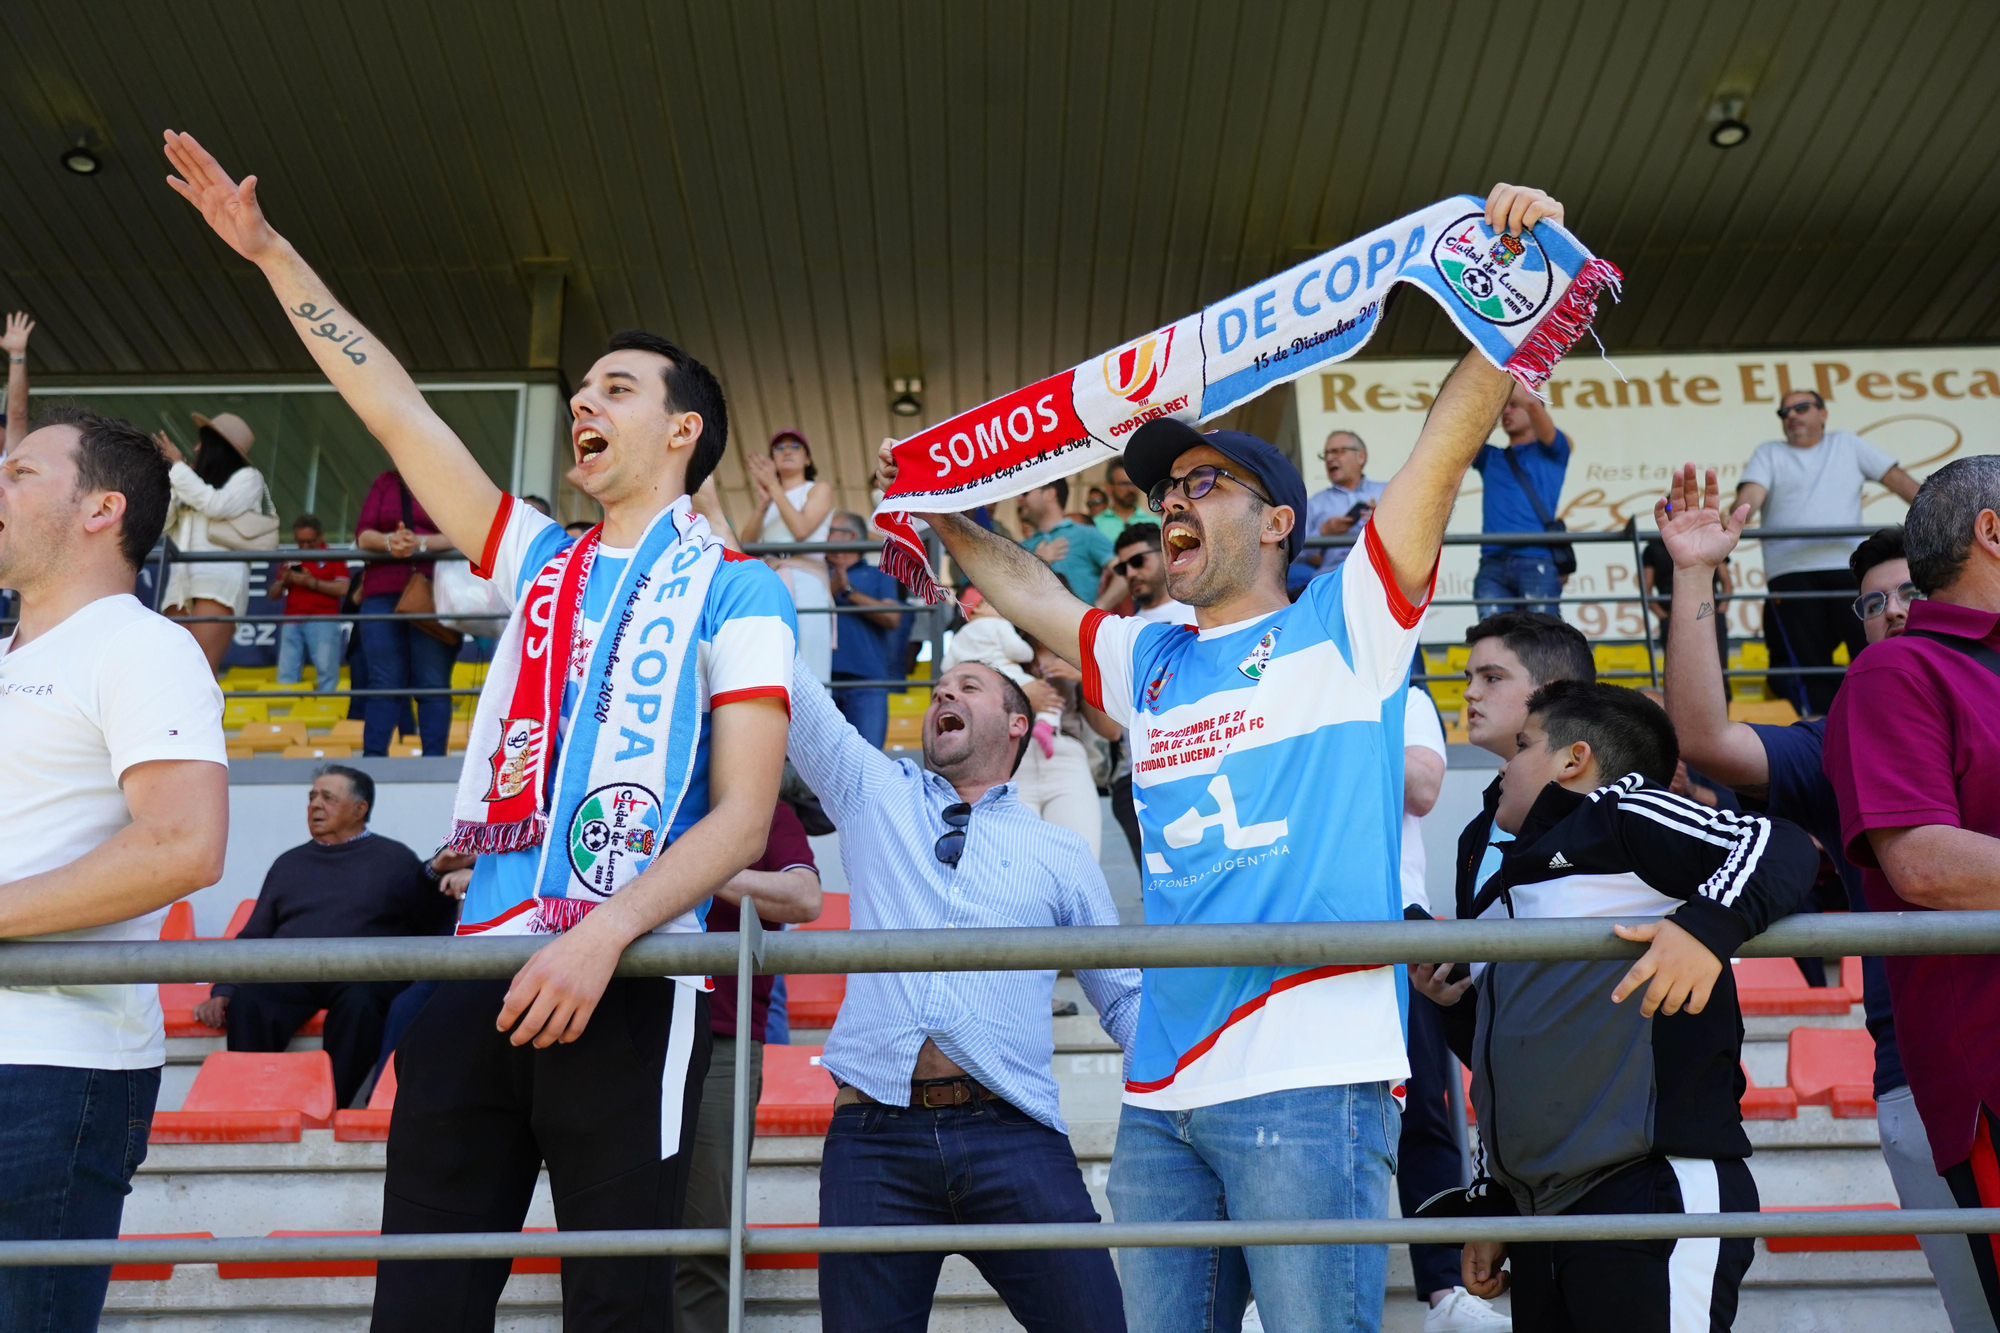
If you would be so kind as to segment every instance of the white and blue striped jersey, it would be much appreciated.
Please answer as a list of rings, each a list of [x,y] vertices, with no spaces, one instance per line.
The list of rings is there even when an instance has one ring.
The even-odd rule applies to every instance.
[[[1400,919],[1405,684],[1422,614],[1396,587],[1374,523],[1364,529],[1365,559],[1349,559],[1336,575],[1314,580],[1294,605],[1255,620],[1203,630],[1089,613],[1082,630],[1084,697],[1131,730],[1134,797],[1142,832],[1145,917],[1151,924],[1354,921]],[[1147,968],[1124,1100],[1163,1110],[1186,1109],[1294,1088],[1404,1079],[1408,1074],[1397,969],[1391,966]]]

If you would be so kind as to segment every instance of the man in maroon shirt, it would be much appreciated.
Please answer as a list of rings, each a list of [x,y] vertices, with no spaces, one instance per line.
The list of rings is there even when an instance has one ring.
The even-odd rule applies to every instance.
[[[302,682],[304,657],[310,656],[316,673],[316,689],[337,690],[342,643],[342,624],[331,618],[337,612],[350,584],[348,564],[337,560],[308,560],[280,566],[277,585],[284,590],[284,615],[330,617],[318,622],[290,621],[279,626],[277,683],[289,684]],[[316,514],[304,513],[295,518],[293,529],[296,545],[302,550],[323,550],[326,546],[322,523]]]
[[[1871,645],[1855,661],[1828,717],[1824,764],[1839,801],[1846,854],[1862,871],[1870,908],[1879,911],[2000,909],[2000,749],[2000,747],[2000,455],[1960,459],[1930,477],[1914,500],[1904,530],[1912,581],[1925,598],[1911,606],[1904,636]],[[1970,954],[1889,958],[1887,967],[1901,1057],[1939,1169],[1962,1208],[2000,1206],[2000,957]],[[1988,1303],[2000,1318],[2000,1240],[1985,1234],[1968,1238]]]
[[[746,1036],[751,1043],[749,1100],[753,1106],[760,1100],[763,1050],[775,976],[764,975],[752,982],[752,1019],[747,1035],[738,1028],[736,977],[719,977],[709,1003],[713,1045],[691,1152],[683,1226],[690,1228],[727,1228],[729,1220],[735,1043]],[[789,803],[777,801],[763,857],[726,883],[711,900],[705,923],[709,932],[735,932],[740,926],[740,903],[747,895],[757,904],[759,920],[768,931],[819,918],[822,890],[805,828]],[[725,1256],[683,1256],[675,1268],[676,1333],[724,1333],[728,1324],[728,1264]]]

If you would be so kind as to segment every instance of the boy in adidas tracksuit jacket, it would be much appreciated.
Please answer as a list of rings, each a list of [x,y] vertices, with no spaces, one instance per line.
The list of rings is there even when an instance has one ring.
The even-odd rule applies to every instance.
[[[1805,833],[1784,821],[1719,812],[1665,791],[1679,750],[1666,714],[1634,690],[1558,681],[1534,695],[1518,753],[1503,770],[1496,821],[1515,835],[1497,872],[1479,886],[1466,917],[1657,917],[1618,934],[1652,944],[1640,962],[1538,961],[1475,965],[1471,977],[1446,985],[1444,968],[1412,968],[1412,982],[1443,1006],[1448,1040],[1473,1070],[1472,1096],[1500,1211],[1540,1214],[1756,1211],[1759,1206],[1740,1120],[1742,1027],[1728,961],[1740,944],[1804,901],[1817,871],[1818,853]],[[1754,1242],[1709,1239],[1466,1246],[1462,1265],[1468,1291],[1489,1297],[1510,1286],[1499,1263],[1509,1260],[1517,1330],[1728,1330]]]

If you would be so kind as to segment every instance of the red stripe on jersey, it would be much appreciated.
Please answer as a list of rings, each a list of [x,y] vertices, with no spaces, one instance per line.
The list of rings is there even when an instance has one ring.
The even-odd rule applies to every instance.
[[[1229,1028],[1262,1008],[1273,995],[1315,981],[1345,974],[1369,971],[1388,965],[1331,965],[1294,974],[1276,981],[1267,991],[1238,1007],[1220,1027],[1189,1049],[1176,1064],[1174,1073],[1162,1079],[1144,1082],[1127,1081],[1126,1090],[1133,1093],[1151,1093],[1168,1087],[1193,1062],[1208,1052]]]
[[[512,513],[515,501],[511,495],[503,492],[478,561],[472,565],[472,572],[481,578],[490,579],[497,559],[499,548]]]
[[[1421,604],[1412,605],[1402,592],[1394,574],[1389,558],[1379,536],[1376,525],[1372,522],[1364,526],[1364,542],[1371,565],[1385,587],[1390,610],[1399,625],[1406,630],[1416,626],[1434,594],[1440,560],[1435,558]]]
[[[1101,609],[1092,608],[1086,612],[1079,629],[1082,680],[1081,691],[1086,702],[1101,711],[1105,711],[1102,693],[1102,679],[1096,652],[1096,637],[1100,627],[1109,614]]]

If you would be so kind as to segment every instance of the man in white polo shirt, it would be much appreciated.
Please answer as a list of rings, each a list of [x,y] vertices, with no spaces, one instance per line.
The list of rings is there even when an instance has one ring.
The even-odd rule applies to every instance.
[[[0,644],[0,736],[5,736],[6,762],[0,765],[0,939],[120,940],[155,939],[166,905],[220,878],[227,835],[227,775],[219,689],[189,632],[144,607],[131,593],[137,568],[162,532],[169,502],[168,465],[151,440],[130,423],[68,411],[21,440],[0,462],[0,586],[20,595],[19,624]],[[166,1048],[156,985],[0,987],[0,1240],[115,1238],[132,1174],[143,1159]],[[110,1274],[109,1267],[0,1268],[0,1329],[85,1330],[96,1328]]]

